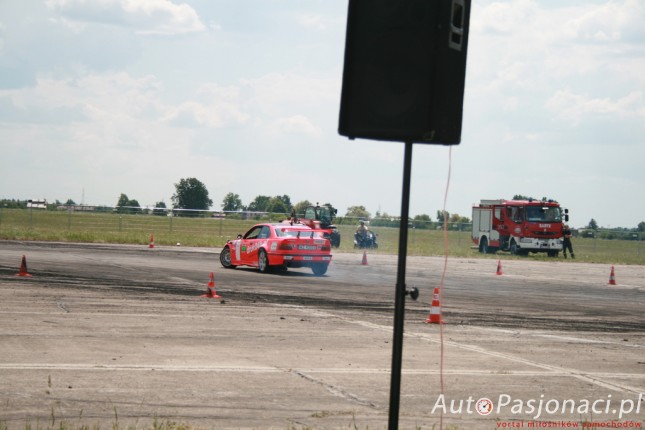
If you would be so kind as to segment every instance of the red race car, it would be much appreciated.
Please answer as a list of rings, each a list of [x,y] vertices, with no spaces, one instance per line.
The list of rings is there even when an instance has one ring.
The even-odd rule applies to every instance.
[[[304,225],[291,225],[290,223],[274,224],[256,224],[243,236],[239,236],[236,240],[228,241],[220,254],[220,262],[226,268],[234,268],[241,265],[256,267],[262,272],[268,272],[274,268],[291,268],[310,267],[315,275],[321,276],[326,273],[332,258],[330,241],[323,236],[326,232],[322,230],[316,230]]]

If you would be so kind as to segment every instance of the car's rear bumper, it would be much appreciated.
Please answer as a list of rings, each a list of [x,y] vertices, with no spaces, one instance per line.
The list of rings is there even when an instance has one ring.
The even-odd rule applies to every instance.
[[[332,255],[312,255],[290,254],[269,254],[269,265],[274,265],[306,266],[313,264],[317,264],[324,263],[329,264],[332,259]]]

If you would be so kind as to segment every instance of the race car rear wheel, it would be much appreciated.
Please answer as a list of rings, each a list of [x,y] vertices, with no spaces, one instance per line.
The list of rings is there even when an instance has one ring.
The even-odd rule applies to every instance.
[[[268,257],[266,252],[264,249],[260,249],[258,253],[258,268],[260,272],[265,273],[269,272],[270,269]]]
[[[232,264],[230,248],[227,246],[225,246],[220,253],[220,262],[224,268],[235,268],[236,266]]]
[[[328,268],[328,264],[326,263],[317,263],[311,267],[313,272],[316,276],[322,276],[326,273]]]

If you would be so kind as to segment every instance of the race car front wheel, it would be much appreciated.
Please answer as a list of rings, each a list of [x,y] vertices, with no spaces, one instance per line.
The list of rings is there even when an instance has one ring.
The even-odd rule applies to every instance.
[[[223,250],[220,253],[220,262],[224,268],[235,268],[236,266],[232,264],[230,249],[228,246],[225,246]]]

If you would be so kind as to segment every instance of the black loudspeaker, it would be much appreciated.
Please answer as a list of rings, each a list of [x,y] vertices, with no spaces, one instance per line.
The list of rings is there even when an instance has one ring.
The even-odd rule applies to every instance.
[[[380,140],[452,145],[460,143],[471,0],[349,0],[343,79],[338,133],[351,139],[360,138]]]

